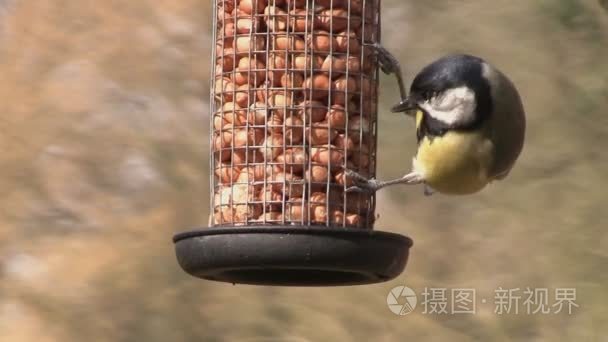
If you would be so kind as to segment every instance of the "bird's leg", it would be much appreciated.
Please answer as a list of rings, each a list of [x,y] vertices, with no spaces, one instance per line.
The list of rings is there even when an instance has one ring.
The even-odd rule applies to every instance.
[[[399,62],[388,50],[378,43],[370,45],[375,49],[379,64],[382,71],[386,74],[394,74],[397,79],[401,100],[402,103],[406,100],[407,96],[404,84],[401,67]]]
[[[424,182],[422,175],[415,171],[409,173],[400,178],[392,180],[386,181],[381,181],[374,179],[368,179],[361,175],[351,170],[345,170],[346,176],[352,178],[355,185],[350,187],[345,191],[350,192],[375,192],[385,187],[398,184],[406,184],[411,185],[420,184]]]

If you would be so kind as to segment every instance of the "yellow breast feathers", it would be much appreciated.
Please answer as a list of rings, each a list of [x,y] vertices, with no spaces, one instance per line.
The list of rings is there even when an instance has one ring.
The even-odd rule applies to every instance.
[[[417,154],[414,160],[414,170],[420,173],[428,185],[439,192],[446,194],[469,194],[479,191],[489,182],[488,173],[489,168],[492,163],[492,156],[493,144],[478,131],[455,131],[451,130],[440,136],[429,137],[424,135],[419,142]],[[423,116],[420,110],[416,116],[417,128],[421,124]]]

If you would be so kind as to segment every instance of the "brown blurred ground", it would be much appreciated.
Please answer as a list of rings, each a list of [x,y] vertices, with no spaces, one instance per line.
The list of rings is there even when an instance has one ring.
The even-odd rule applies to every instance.
[[[397,340],[571,340],[600,341],[608,336],[608,269],[608,243],[606,201],[608,165],[608,17],[596,1],[556,0],[518,1],[383,1],[384,43],[400,57],[408,79],[427,62],[450,51],[482,55],[510,75],[522,93],[529,117],[528,139],[520,161],[509,179],[470,197],[423,196],[419,187],[389,189],[380,195],[380,229],[408,234],[416,241],[406,273],[390,283],[355,288],[295,289],[234,286],[199,281],[184,274],[176,264],[170,239],[173,232],[205,224],[208,212],[207,111],[210,18],[208,1],[182,0],[30,1],[0,1],[0,341],[231,341],[262,337],[296,341]],[[434,316],[415,313],[399,318],[388,311],[385,300],[390,288],[404,283],[420,292],[425,287],[476,287],[478,294],[492,300],[495,288],[576,287],[579,307],[573,315],[495,315],[491,303],[479,306],[477,315]],[[395,161],[414,152],[415,144],[412,123],[402,116],[387,113],[396,96],[393,78],[383,77],[379,172],[382,178],[398,176],[410,168],[410,159]]]

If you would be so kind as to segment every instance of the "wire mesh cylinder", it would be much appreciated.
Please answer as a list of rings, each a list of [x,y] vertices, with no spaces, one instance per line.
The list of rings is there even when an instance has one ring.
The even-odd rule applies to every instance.
[[[380,0],[214,0],[214,42],[211,99],[211,159],[213,195],[211,199],[212,226],[275,225],[304,225],[372,228],[375,218],[375,198],[373,194],[344,192],[353,183],[344,173],[345,167],[368,177],[374,177],[376,165],[378,69],[372,45],[380,40]]]

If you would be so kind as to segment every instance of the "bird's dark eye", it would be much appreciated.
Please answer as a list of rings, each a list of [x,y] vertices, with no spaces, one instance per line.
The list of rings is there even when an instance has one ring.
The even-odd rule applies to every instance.
[[[436,97],[441,93],[437,91],[428,91],[424,93],[424,99],[426,100],[430,100]]]

